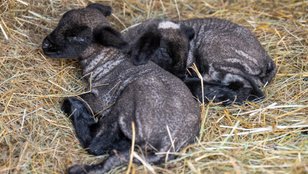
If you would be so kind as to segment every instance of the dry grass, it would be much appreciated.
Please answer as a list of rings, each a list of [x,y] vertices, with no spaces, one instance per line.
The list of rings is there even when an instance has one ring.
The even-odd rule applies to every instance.
[[[181,153],[179,158],[164,165],[153,166],[155,171],[161,173],[308,173],[308,135],[303,133],[308,127],[308,65],[308,2],[304,0],[277,0],[273,1],[257,0],[209,1],[197,0],[150,0],[146,1],[138,0],[110,0],[103,3],[113,6],[114,14],[109,19],[117,29],[122,30],[147,18],[185,19],[197,17],[217,17],[230,20],[251,29],[276,63],[278,68],[278,74],[271,84],[263,89],[267,97],[264,101],[257,103],[249,103],[244,106],[230,106],[226,107],[212,104],[207,105],[202,115],[201,130],[197,141]],[[103,157],[90,156],[81,148],[75,136],[71,123],[60,111],[60,103],[63,97],[82,93],[86,85],[80,75],[80,70],[77,62],[70,60],[54,60],[46,57],[42,54],[41,45],[42,40],[56,25],[62,14],[70,9],[82,7],[93,1],[79,0],[68,1],[64,0],[9,0],[0,2],[0,135],[0,173],[65,173],[67,167],[77,163],[93,164],[101,161]],[[131,173],[150,173],[143,165],[132,165]],[[122,167],[112,171],[116,173],[125,173],[128,167]]]

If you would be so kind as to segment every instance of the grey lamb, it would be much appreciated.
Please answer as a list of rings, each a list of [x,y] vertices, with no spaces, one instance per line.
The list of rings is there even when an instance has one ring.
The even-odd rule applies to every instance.
[[[105,173],[115,167],[129,163],[130,151],[133,136],[132,121],[135,125],[135,143],[143,152],[145,160],[150,163],[158,163],[175,158],[173,154],[156,154],[156,152],[176,152],[194,141],[199,129],[200,109],[186,85],[179,79],[152,62],[139,66],[134,66],[123,50],[127,45],[119,32],[110,27],[110,24],[105,17],[111,15],[111,7],[98,4],[92,4],[84,8],[70,11],[64,14],[55,30],[44,39],[42,46],[44,54],[52,58],[78,58],[84,75],[90,85],[89,93],[76,97],[65,98],[62,109],[72,120],[78,138],[81,144],[90,154],[99,155],[109,151],[110,156],[100,164],[94,165],[75,165],[69,169],[68,173]],[[95,122],[92,115],[101,115],[102,118]],[[141,162],[134,158],[134,162]]]
[[[191,67],[193,63],[196,63],[198,69],[203,78],[205,99],[217,102],[222,102],[226,105],[234,103],[240,104],[246,100],[262,99],[265,94],[258,88],[270,82],[276,74],[276,68],[275,64],[252,32],[248,28],[240,26],[236,24],[226,20],[214,18],[200,18],[181,21],[176,22],[194,29],[194,37],[190,42],[187,60],[182,60],[182,57],[178,57],[179,61],[187,61],[187,68]],[[161,19],[151,19],[143,22],[139,25],[129,30],[125,35],[126,40],[134,40],[144,32],[148,31],[153,22],[156,23]],[[191,71],[192,76],[188,75],[182,79],[187,85],[195,96],[201,100],[202,96],[202,91],[200,81],[195,72]],[[161,62],[157,64],[163,68],[166,63]],[[151,60],[155,62],[156,57],[155,54]],[[145,62],[140,63],[133,63],[139,66]],[[130,47],[134,49],[134,44]],[[135,61],[135,56],[131,58]],[[181,70],[186,72],[186,69]]]

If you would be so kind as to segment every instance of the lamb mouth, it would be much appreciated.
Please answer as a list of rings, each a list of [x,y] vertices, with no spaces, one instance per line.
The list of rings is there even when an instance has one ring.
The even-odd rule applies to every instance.
[[[49,56],[50,55],[55,55],[59,52],[55,51],[43,50],[45,55]]]
[[[59,51],[53,51],[47,50],[43,50],[45,55],[52,58],[58,58],[59,56]]]

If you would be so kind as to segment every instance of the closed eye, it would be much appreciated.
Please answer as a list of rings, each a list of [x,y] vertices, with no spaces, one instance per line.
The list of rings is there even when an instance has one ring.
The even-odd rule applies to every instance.
[[[85,38],[83,37],[67,37],[68,41],[71,42],[85,42]]]

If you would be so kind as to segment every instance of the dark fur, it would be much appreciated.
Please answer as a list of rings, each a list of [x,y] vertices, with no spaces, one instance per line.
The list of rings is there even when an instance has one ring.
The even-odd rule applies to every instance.
[[[229,21],[212,18],[206,18],[202,19],[194,19],[176,22],[182,25],[192,27],[195,31],[194,36],[189,45],[188,40],[182,40],[186,43],[180,43],[189,49],[187,58],[178,56],[173,61],[187,62],[185,68],[176,70],[182,75],[195,62],[199,71],[203,77],[203,82],[205,87],[204,92],[206,101],[212,100],[216,96],[214,102],[222,102],[225,106],[232,103],[241,104],[246,100],[252,101],[259,100],[264,98],[264,94],[259,88],[272,80],[276,73],[276,68],[275,64],[270,58],[262,46],[250,30],[244,27],[239,26]],[[125,38],[130,41],[134,40],[144,33],[150,32],[148,27],[162,20],[155,19],[151,19],[143,22],[130,30],[125,34]],[[194,72],[192,76],[186,75],[182,80],[188,82],[188,86],[194,95],[198,97],[200,101],[202,100],[201,89],[201,82],[194,79],[198,77]],[[169,60],[171,60],[170,55],[162,55],[168,58],[162,59],[154,53],[151,60],[160,66],[176,75],[178,75],[164,67],[170,67]],[[159,45],[164,49],[165,45]],[[167,61],[156,61],[158,59]],[[136,47],[131,46],[132,50]],[[177,33],[170,33],[174,35]],[[138,49],[143,50],[142,47]],[[233,63],[231,59],[235,60]],[[217,82],[214,84],[211,82]]]
[[[144,28],[137,27],[134,31],[134,35],[129,34],[131,30],[125,35],[128,42],[131,42],[128,52],[131,58],[134,65],[141,65],[145,64],[150,60],[152,61],[173,74],[182,79],[185,77],[185,71],[182,69],[186,69],[187,59],[187,55],[189,47],[189,42],[194,36],[194,30],[190,27],[182,25],[177,29],[163,29],[157,28],[161,22],[166,22],[163,20],[158,20],[154,19],[149,21],[151,22]],[[135,33],[139,33],[136,37]]]
[[[129,159],[132,136],[132,122],[134,122],[136,135],[135,140],[136,146],[140,147],[145,155],[145,160],[151,163],[157,163],[174,158],[174,155],[156,155],[155,152],[173,152],[178,151],[194,141],[194,137],[198,134],[200,111],[189,90],[182,81],[150,61],[146,65],[134,66],[125,54],[121,50],[127,46],[120,33],[110,27],[109,23],[105,18],[106,13],[100,11],[109,7],[96,8],[101,5],[96,4],[89,7],[71,11],[65,14],[54,31],[43,40],[43,50],[46,55],[53,58],[71,58],[75,56],[79,59],[84,76],[92,86],[89,93],[82,95],[77,98],[71,97],[64,100],[62,108],[63,112],[69,116],[73,123],[78,138],[82,146],[87,149],[90,154],[99,155],[108,152],[111,156],[98,165],[75,165],[69,169],[69,173],[104,173],[117,166],[127,164]],[[103,116],[98,122],[94,121],[93,114]],[[81,31],[76,33],[65,32],[73,28]],[[76,37],[80,42],[70,41],[69,37]],[[174,141],[172,146],[170,136]],[[171,135],[167,131],[168,126]],[[139,162],[135,158],[133,162]]]

